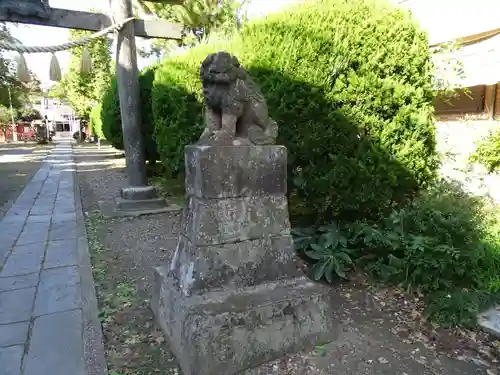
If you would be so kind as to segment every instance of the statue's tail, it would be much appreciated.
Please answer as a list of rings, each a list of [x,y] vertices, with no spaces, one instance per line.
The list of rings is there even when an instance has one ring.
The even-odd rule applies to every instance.
[[[273,140],[272,143],[274,144],[276,139],[278,135],[278,126],[276,122],[271,118],[268,119],[268,124],[267,128],[265,132],[268,137]]]
[[[268,145],[275,144],[278,133],[278,126],[276,122],[269,117],[267,126],[265,130],[259,126],[255,125],[251,125],[248,129],[248,137],[250,141],[254,144],[259,145]]]

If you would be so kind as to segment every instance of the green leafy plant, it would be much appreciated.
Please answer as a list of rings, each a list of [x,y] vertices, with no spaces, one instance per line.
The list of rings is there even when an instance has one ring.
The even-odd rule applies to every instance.
[[[116,313],[120,311],[125,307],[130,304],[131,299],[134,295],[134,289],[131,283],[127,282],[121,282],[116,285],[115,290],[113,294],[109,294],[101,295],[102,304],[101,308],[99,312],[99,318],[104,322],[108,322],[113,319],[116,315]]]
[[[0,132],[1,130],[3,136],[6,137],[7,131],[12,125],[11,124],[11,118],[9,108],[5,106],[1,105],[0,106]]]
[[[90,112],[95,105],[100,102],[103,95],[110,84],[111,76],[111,39],[103,37],[92,41],[88,43],[87,48],[92,60],[92,68],[90,72],[86,73],[80,71],[81,61],[84,46],[71,48],[71,57],[69,70],[63,80],[64,82],[56,95],[66,99],[81,117],[88,118]],[[70,30],[70,40],[76,40],[89,35],[90,31],[74,30]]]
[[[500,130],[493,131],[486,137],[480,141],[475,152],[471,155],[470,160],[472,162],[477,162],[483,164],[487,169],[491,173],[492,173],[498,170],[500,166]]]
[[[315,353],[315,354],[320,355],[326,354],[325,353],[325,349],[324,345],[316,345],[314,349]]]
[[[438,181],[407,206],[396,210],[379,224],[357,223],[355,226],[357,248],[364,254],[357,261],[380,280],[402,286],[409,292],[420,291],[425,294],[428,304],[427,313],[431,319],[442,324],[454,325],[460,323],[469,324],[474,321],[476,313],[500,298],[499,274],[500,270],[500,238],[499,234],[500,216],[500,209],[490,205],[481,198],[471,196],[462,189],[458,183],[445,181]]]
[[[451,327],[461,325],[473,327],[479,314],[489,307],[500,302],[500,294],[479,290],[458,289],[450,292],[436,292],[426,297],[427,305],[425,313],[427,318],[445,327]]]
[[[296,230],[292,233],[295,235],[295,245],[297,249],[301,249],[307,257],[316,262],[310,271],[310,277],[317,281],[324,278],[331,284],[336,277],[347,278],[348,273],[353,267],[354,262],[353,257],[355,253],[353,249],[348,249],[348,235],[342,231],[335,224],[331,224],[319,228],[317,232],[313,230]]]

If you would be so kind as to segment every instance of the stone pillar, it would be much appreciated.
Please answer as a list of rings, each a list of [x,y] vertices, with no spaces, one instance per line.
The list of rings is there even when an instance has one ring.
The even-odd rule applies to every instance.
[[[142,123],[141,114],[141,104],[135,40],[134,22],[129,22],[118,32],[117,41],[116,72],[125,152],[128,186],[121,189],[121,196],[109,201],[98,201],[99,207],[103,217],[134,216],[181,210],[176,204],[168,205],[165,199],[158,197],[155,187],[149,185],[146,171],[145,152],[145,143],[141,130]],[[111,11],[115,22],[122,21],[133,16],[131,0],[110,0]]]
[[[282,146],[187,146],[185,151],[186,169],[186,207],[176,250],[169,264],[156,268],[156,280],[152,305],[157,321],[165,333],[185,375],[229,375],[236,374],[305,347],[336,340],[337,328],[327,287],[308,281],[297,268],[290,227],[286,194],[287,184],[286,175],[287,167],[286,148]]]
[[[129,22],[118,32],[116,50],[116,72],[124,143],[128,181],[129,187],[122,189],[122,197],[126,199],[139,200],[150,199],[156,197],[155,189],[148,185],[145,162],[145,147],[141,129],[141,104],[135,39],[134,22]],[[111,9],[115,21],[119,22],[133,16],[131,0],[110,0]]]

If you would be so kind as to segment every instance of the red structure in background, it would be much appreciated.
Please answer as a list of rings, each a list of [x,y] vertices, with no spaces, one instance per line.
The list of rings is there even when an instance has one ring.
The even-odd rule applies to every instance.
[[[32,123],[26,122],[20,122],[16,124],[17,141],[34,141],[36,133],[35,127],[30,124]],[[5,139],[3,131],[0,131],[0,143],[4,143],[7,141],[12,141],[13,137],[12,130],[12,126],[9,126],[6,132],[6,139]]]

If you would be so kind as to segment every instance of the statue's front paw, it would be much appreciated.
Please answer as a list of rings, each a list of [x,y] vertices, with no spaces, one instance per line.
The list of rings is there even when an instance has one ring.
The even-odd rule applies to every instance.
[[[210,138],[211,143],[219,145],[232,145],[234,138],[232,135],[225,131],[221,130],[220,131],[216,131]]]

